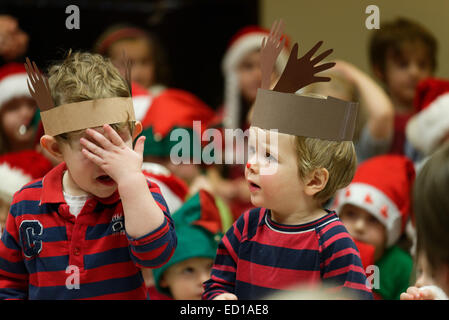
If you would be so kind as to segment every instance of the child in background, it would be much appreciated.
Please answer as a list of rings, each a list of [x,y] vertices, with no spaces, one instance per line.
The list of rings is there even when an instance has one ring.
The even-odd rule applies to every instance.
[[[224,128],[245,130],[249,128],[250,111],[256,97],[257,90],[261,85],[261,70],[260,51],[263,38],[269,35],[269,30],[256,26],[247,26],[238,31],[231,39],[222,61],[222,69],[225,83],[224,92],[224,101],[217,113],[217,122],[221,122]],[[215,193],[227,201],[230,206],[235,219],[243,212],[252,207],[246,182],[244,178],[244,164],[227,164],[223,166],[213,166],[208,171],[208,177]],[[287,61],[288,55],[287,44],[281,51],[275,65],[271,78],[273,82],[278,78]],[[225,153],[234,153],[235,158],[244,153],[246,158],[246,144],[242,151],[229,144],[223,148]]]
[[[437,66],[436,58],[437,48],[437,42],[433,35],[426,29],[417,23],[404,18],[398,18],[397,20],[381,25],[380,29],[375,31],[370,41],[369,50],[371,66],[375,75],[385,86],[387,92],[391,99],[395,109],[393,142],[391,146],[390,153],[397,154],[404,154],[405,138],[405,127],[412,113],[414,96],[416,88],[419,82],[425,78],[432,76]]]
[[[345,61],[336,61],[335,67],[322,74],[328,76],[333,80],[329,82],[318,82],[306,87],[303,93],[315,93],[327,96],[331,96],[348,101],[360,101],[360,109],[358,115],[358,121],[355,136],[355,147],[359,164],[364,161],[372,157],[388,153],[391,146],[393,135],[393,129],[394,109],[391,101],[382,88],[366,74],[353,65]]]
[[[149,90],[152,96],[155,97],[161,93],[166,87],[169,81],[169,70],[163,50],[156,36],[145,30],[140,28],[128,25],[113,25],[105,30],[100,36],[94,47],[94,52],[98,53],[110,58],[112,62],[119,70],[123,75],[124,59],[129,59],[132,65],[131,70],[132,81]]]
[[[35,179],[42,177],[53,167],[49,160],[39,153],[33,150],[26,150],[24,151],[16,152],[0,155],[0,176],[1,180],[0,187],[0,235],[5,227],[6,221],[14,193],[18,191],[26,184]]]
[[[449,294],[449,258],[447,230],[449,229],[449,204],[447,195],[447,191],[449,186],[449,143],[444,143],[429,159],[423,166],[416,179],[413,191],[413,213],[415,218],[417,233],[417,256],[424,260],[423,270],[432,280],[433,284],[437,286],[443,290],[447,297]],[[403,298],[413,299],[434,298],[429,295],[407,290],[407,294]]]
[[[0,15],[0,67],[4,63],[15,61],[25,53],[28,47],[29,35],[22,30],[21,30],[16,18],[12,16],[8,15]]]
[[[408,287],[413,263],[410,255],[396,245],[398,240],[402,234],[410,212],[411,199],[410,194],[415,174],[412,162],[404,156],[394,155],[384,155],[367,160],[359,166],[353,179],[349,186],[338,192],[334,205],[336,211],[351,235],[355,240],[374,246],[374,264],[379,267],[379,288],[373,288],[376,297],[384,299],[399,299],[400,294]]]
[[[0,298],[36,299],[147,299],[147,293],[140,269],[161,266],[169,260],[176,246],[176,236],[168,209],[157,185],[150,183],[141,171],[144,137],[138,138],[133,149],[133,141],[141,131],[141,123],[134,121],[129,79],[124,80],[116,68],[101,56],[79,52],[68,55],[64,61],[50,68],[48,82],[44,81],[37,68],[27,61],[29,80],[34,89],[31,93],[38,103],[46,133],[41,139],[42,146],[62,163],[53,169],[43,178],[25,186],[14,196],[4,235],[0,243],[0,255],[3,262],[0,268]],[[79,278],[71,285],[80,286],[75,290],[67,285],[67,266],[79,268]],[[64,111],[66,120],[59,115]],[[50,269],[53,276],[47,277]],[[90,115],[86,120],[85,113]]]
[[[34,149],[37,124],[37,110],[36,103],[30,94],[27,86],[26,73],[23,64],[14,63],[10,63],[0,68],[0,154],[30,149]]]
[[[175,175],[183,180],[189,187],[196,184],[197,179],[201,179],[205,167],[203,167],[202,148],[208,141],[202,140],[203,134],[214,117],[214,111],[200,99],[187,91],[168,88],[154,99],[147,113],[142,121],[143,129],[142,135],[146,136],[144,155],[144,162],[157,163],[165,167]],[[197,127],[194,122],[197,122]]]
[[[169,296],[176,300],[201,300],[201,296],[203,292],[203,282],[209,279],[218,244],[225,226],[222,222],[220,210],[216,203],[216,199],[211,194],[201,189],[200,191],[187,200],[179,210],[172,214],[178,238],[178,245],[173,256],[167,264],[160,268],[153,270],[157,290],[161,293]]]
[[[356,168],[356,157],[352,140],[355,117],[353,104],[334,100],[331,96],[327,99],[303,97],[293,94],[299,89],[312,82],[330,80],[314,75],[331,67],[333,63],[314,66],[333,51],[329,50],[310,60],[321,44],[317,44],[301,58],[297,59],[298,45],[294,46],[285,69],[273,91],[267,90],[270,84],[263,80],[263,88],[258,91],[249,136],[249,157],[245,172],[251,195],[251,201],[255,208],[243,213],[226,233],[219,245],[210,279],[204,283],[204,299],[234,300],[239,299],[259,299],[298,285],[330,285],[334,292],[350,292],[359,297],[372,299],[371,290],[365,286],[366,278],[357,249],[349,234],[334,212],[324,209],[323,205],[337,190],[350,183]],[[279,46],[278,34],[274,33],[269,36],[263,49],[262,79],[267,80],[275,63]],[[344,114],[351,113],[351,122],[341,121],[342,116],[334,113],[328,117],[323,117],[323,112],[329,113],[344,109]],[[303,112],[314,112],[315,107],[322,111],[305,118]],[[349,130],[347,137],[335,136],[342,131]],[[276,128],[279,132],[267,132],[267,128]],[[288,125],[296,122],[294,128]],[[334,102],[339,104],[339,108],[335,107]],[[335,131],[330,128],[332,123]]]

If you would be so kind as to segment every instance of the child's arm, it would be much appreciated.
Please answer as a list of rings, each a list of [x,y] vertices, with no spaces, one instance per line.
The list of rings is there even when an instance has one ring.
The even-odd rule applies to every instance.
[[[373,298],[371,290],[366,284],[366,277],[357,248],[351,237],[341,222],[334,222],[333,225],[329,225],[327,231],[321,235],[321,244],[322,248],[321,265],[322,263],[321,271],[323,282],[329,285],[331,290],[338,289],[344,294],[346,293],[356,298],[369,299]]]
[[[381,87],[376,84],[376,82],[363,72],[350,63],[343,61],[337,61],[334,70],[343,73],[347,80],[355,86],[360,96],[360,103],[367,110],[368,114],[367,126],[372,137],[378,140],[382,139],[386,140],[391,139],[393,132],[394,110],[393,105],[390,99]]]
[[[125,218],[125,229],[131,244],[135,249],[130,251],[136,256],[138,264],[148,267],[157,267],[168,261],[175,249],[177,240],[172,221],[168,212],[168,208],[157,186],[150,190],[147,180],[141,169],[143,158],[143,149],[145,137],[141,137],[137,140],[134,150],[128,147],[117,133],[108,125],[104,125],[104,130],[106,137],[97,131],[90,129],[85,130],[99,145],[94,144],[86,139],[81,138],[81,143],[85,148],[83,152],[85,156],[99,166],[117,183]]]
[[[2,235],[0,243],[0,299],[28,299],[28,279],[29,275],[24,263],[20,243],[19,230],[16,224],[14,216],[10,213],[9,214],[6,223],[6,227]]]
[[[211,278],[204,283],[204,292],[202,298],[209,300],[238,300],[234,292],[239,248],[244,226],[243,214],[232,226],[226,233],[218,245],[217,253],[211,273]]]

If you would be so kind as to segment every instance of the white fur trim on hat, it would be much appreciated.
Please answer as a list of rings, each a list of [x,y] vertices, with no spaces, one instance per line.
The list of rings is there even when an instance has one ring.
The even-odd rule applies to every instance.
[[[406,128],[406,135],[411,144],[418,150],[426,155],[430,154],[438,147],[441,140],[449,131],[449,92],[436,98],[431,104],[411,118],[408,122]]]
[[[14,74],[7,77],[0,81],[0,108],[6,102],[15,97],[24,96],[31,97],[27,84],[27,78],[26,74]]]
[[[248,52],[261,48],[262,40],[268,34],[255,32],[241,37],[242,38],[237,39],[227,51],[223,59],[222,68],[225,78],[224,107],[225,105],[223,122],[226,128],[234,129],[238,128],[238,120],[240,117],[240,103],[239,86],[237,72],[238,65]],[[282,71],[287,63],[289,54],[287,49],[283,48],[278,57],[276,64],[277,70]]]
[[[351,183],[349,186],[343,189],[338,192],[337,206],[336,210],[338,214],[345,204],[351,204],[365,209],[378,219],[386,228],[387,232],[387,246],[389,247],[395,244],[401,235],[401,215],[397,207],[391,199],[380,190],[370,185],[362,183]]]
[[[32,180],[32,177],[26,174],[20,169],[12,168],[8,163],[2,163],[0,166],[0,181],[1,179],[0,188],[0,198],[8,203],[11,203],[14,193],[21,189],[24,185]]]
[[[137,121],[142,121],[145,116],[149,110],[152,102],[152,97],[148,95],[146,96],[142,95],[144,96],[133,96],[132,99],[134,108],[135,116]]]
[[[172,213],[179,209],[183,203],[183,200],[172,191],[165,183],[153,176],[147,176],[147,179],[157,184],[158,185],[165,200],[167,204],[169,211]],[[159,164],[155,163],[144,162],[142,165],[142,170],[146,171],[153,174],[161,176],[170,176],[171,172],[165,167]]]

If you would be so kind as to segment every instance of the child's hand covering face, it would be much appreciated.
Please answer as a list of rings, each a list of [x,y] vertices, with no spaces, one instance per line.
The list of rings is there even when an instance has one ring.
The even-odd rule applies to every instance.
[[[123,179],[134,173],[140,173],[143,160],[143,154],[145,137],[143,136],[138,139],[133,150],[120,136],[111,126],[107,124],[103,126],[104,131],[104,135],[97,131],[92,129],[86,129],[86,134],[92,138],[95,143],[84,138],[80,138],[80,142],[83,147],[82,152],[84,156],[97,165],[118,184]]]

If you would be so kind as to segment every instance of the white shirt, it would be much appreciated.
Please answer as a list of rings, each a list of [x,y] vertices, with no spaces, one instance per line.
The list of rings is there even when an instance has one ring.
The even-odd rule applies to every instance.
[[[88,195],[74,196],[69,194],[65,192],[63,192],[64,198],[67,203],[69,206],[69,212],[76,217],[80,212],[84,206],[85,202],[91,197]]]

